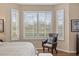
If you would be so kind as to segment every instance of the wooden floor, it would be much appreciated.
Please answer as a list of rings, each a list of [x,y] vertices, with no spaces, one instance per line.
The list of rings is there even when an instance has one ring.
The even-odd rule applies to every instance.
[[[57,55],[54,50],[53,56],[54,55],[55,56],[76,56],[76,54],[74,53],[67,53],[62,51],[58,51]],[[43,50],[42,49],[38,49],[38,50],[39,53],[43,53]],[[48,53],[48,52],[47,48],[44,53]],[[50,51],[49,51],[50,53],[52,52]],[[79,56],[79,55],[78,54],[78,56]]]

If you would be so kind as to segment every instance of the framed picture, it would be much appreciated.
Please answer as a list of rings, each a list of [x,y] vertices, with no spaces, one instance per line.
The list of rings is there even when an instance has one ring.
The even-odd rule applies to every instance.
[[[4,19],[0,19],[0,33],[4,32]]]
[[[72,19],[71,22],[71,32],[79,32],[79,19]]]

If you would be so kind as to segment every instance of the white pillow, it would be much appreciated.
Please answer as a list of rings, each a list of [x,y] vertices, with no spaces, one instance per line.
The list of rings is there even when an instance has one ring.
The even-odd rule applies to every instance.
[[[49,37],[47,43],[50,43],[51,44],[53,40],[53,37]]]

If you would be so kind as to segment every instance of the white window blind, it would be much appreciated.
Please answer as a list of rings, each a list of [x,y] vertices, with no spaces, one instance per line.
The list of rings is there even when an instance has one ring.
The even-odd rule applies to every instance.
[[[19,38],[19,13],[17,9],[11,9],[11,40],[18,40]]]
[[[60,40],[64,40],[64,10],[57,10],[56,13],[56,31],[58,34],[58,39]]]
[[[38,38],[42,39],[40,38],[46,38],[48,35],[48,33],[52,32],[52,23],[51,25],[52,21],[52,17],[50,16],[52,16],[51,12],[29,12],[25,11],[24,14],[24,18],[23,16],[24,20],[23,26],[24,24],[23,29],[24,29],[23,32],[23,38],[26,39],[40,39]]]

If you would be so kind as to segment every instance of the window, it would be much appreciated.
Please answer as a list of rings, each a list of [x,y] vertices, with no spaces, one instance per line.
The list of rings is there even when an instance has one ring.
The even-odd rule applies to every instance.
[[[11,9],[11,40],[15,40],[19,39],[19,14],[17,9]]]
[[[57,10],[56,15],[56,31],[58,34],[59,41],[60,40],[64,40],[64,10]]]
[[[52,23],[51,18],[52,15],[51,12],[29,12],[25,11],[24,14],[24,18],[23,16],[24,20],[24,24],[23,22],[24,26],[23,27],[24,31],[23,29],[23,35],[24,39],[28,39],[26,38],[30,39],[34,39],[37,38],[35,39],[39,38],[43,38],[47,37],[49,32],[52,32],[52,26],[51,21]]]

